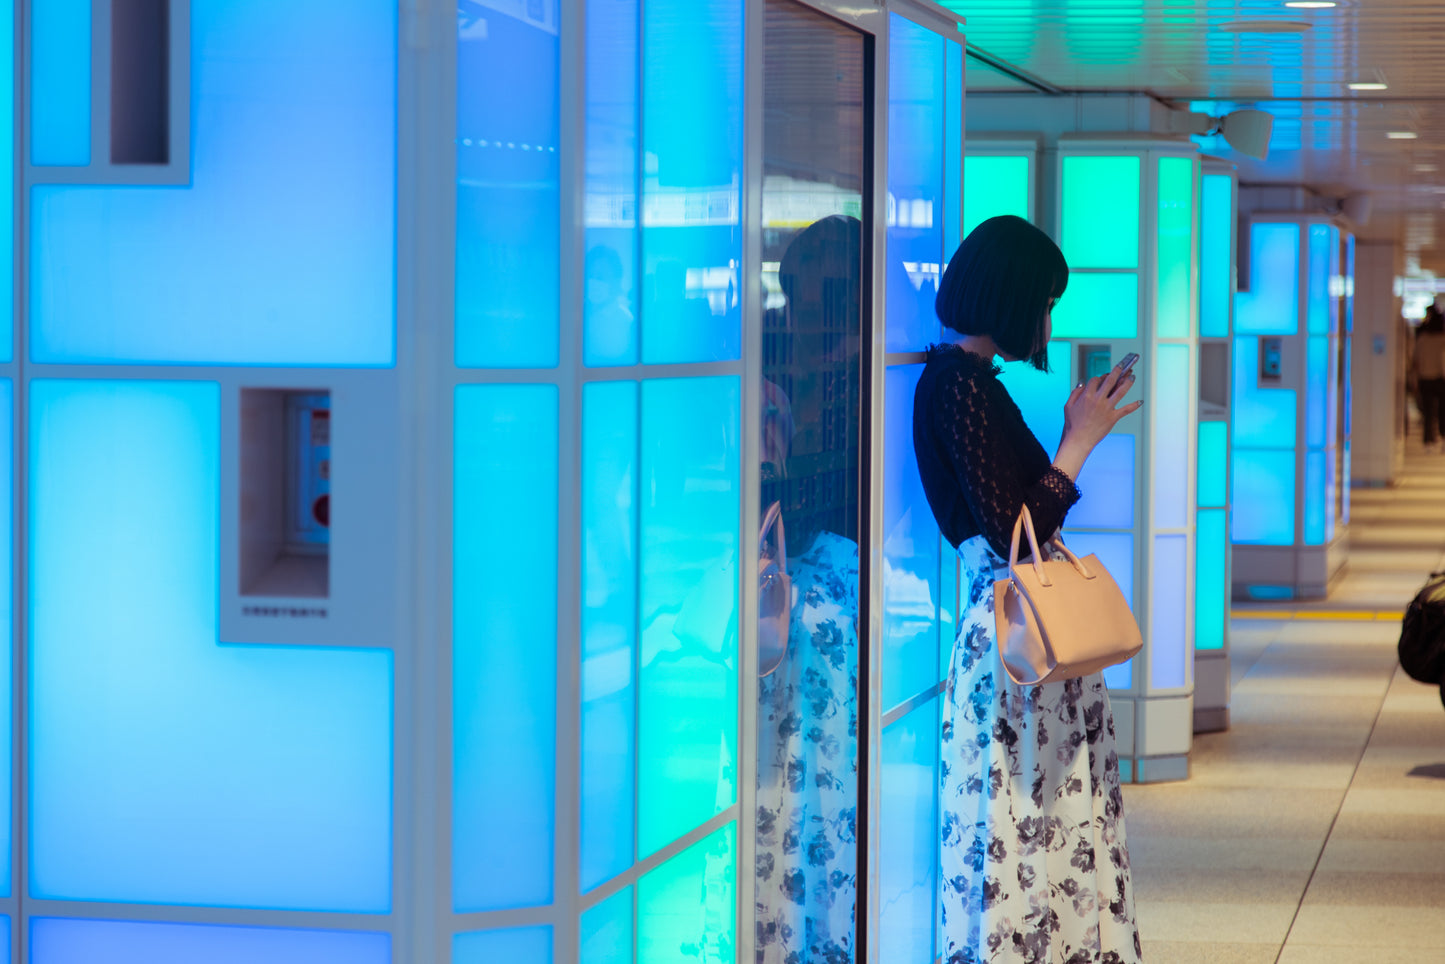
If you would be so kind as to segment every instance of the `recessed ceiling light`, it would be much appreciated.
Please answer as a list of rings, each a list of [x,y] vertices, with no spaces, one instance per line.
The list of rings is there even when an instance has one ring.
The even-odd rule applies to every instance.
[[[1337,6],[1336,0],[1288,0],[1285,4],[1286,7],[1297,9],[1324,9],[1333,8]]]
[[[1425,163],[1427,164],[1418,164],[1414,166],[1414,171],[1418,173],[1432,173],[1438,171],[1437,165]]]
[[[1386,133],[1387,139],[1402,140],[1417,139],[1418,133],[1411,131],[1391,131]]]
[[[1357,91],[1375,91],[1388,89],[1388,84],[1377,82],[1359,82],[1348,84],[1349,89]]]
[[[1301,33],[1310,29],[1312,24],[1299,20],[1255,20],[1251,21],[1235,21],[1223,23],[1218,27],[1222,31],[1228,33],[1259,33],[1272,34]]]

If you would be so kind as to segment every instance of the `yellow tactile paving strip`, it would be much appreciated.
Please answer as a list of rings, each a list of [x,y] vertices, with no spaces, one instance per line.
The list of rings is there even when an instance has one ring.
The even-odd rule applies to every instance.
[[[1293,620],[1351,621],[1397,621],[1403,618],[1403,611],[1397,610],[1267,610],[1237,609],[1231,611],[1231,620],[1265,620],[1270,621]]]

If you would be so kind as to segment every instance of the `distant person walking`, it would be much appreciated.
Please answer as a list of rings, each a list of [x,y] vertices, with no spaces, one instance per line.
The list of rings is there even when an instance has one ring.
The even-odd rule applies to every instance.
[[[1441,450],[1440,433],[1445,427],[1445,315],[1434,304],[1427,309],[1425,318],[1416,333],[1412,363],[1417,386],[1417,397],[1423,420],[1423,441],[1427,451],[1437,452]]]

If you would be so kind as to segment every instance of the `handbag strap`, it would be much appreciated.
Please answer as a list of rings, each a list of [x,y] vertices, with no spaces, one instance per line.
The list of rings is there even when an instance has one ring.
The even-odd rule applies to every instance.
[[[787,556],[785,532],[781,508],[781,501],[776,501],[770,505],[765,514],[759,532],[759,551],[761,555],[767,541],[767,534],[772,526],[776,526],[777,564],[782,572],[787,572]]]
[[[1051,585],[1042,565],[1042,558],[1031,513],[1026,503],[1022,503],[1012,534],[1009,562],[1010,574],[1017,564],[1021,533],[1026,531],[1032,555],[1032,563],[1041,586]]]

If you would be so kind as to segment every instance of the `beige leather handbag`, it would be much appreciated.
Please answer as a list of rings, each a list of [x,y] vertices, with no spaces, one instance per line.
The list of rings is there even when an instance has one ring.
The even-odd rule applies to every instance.
[[[1142,648],[1143,642],[1138,624],[1118,586],[1094,554],[1079,560],[1056,534],[1046,545],[1053,545],[1066,557],[1062,561],[1042,557],[1029,508],[1024,504],[1013,530],[1009,561],[1009,578],[997,580],[994,585],[996,622],[1001,658],[1011,679],[1021,687],[1085,676],[1134,657]],[[1021,565],[1018,560],[1021,532],[1026,532],[1033,559]]]

